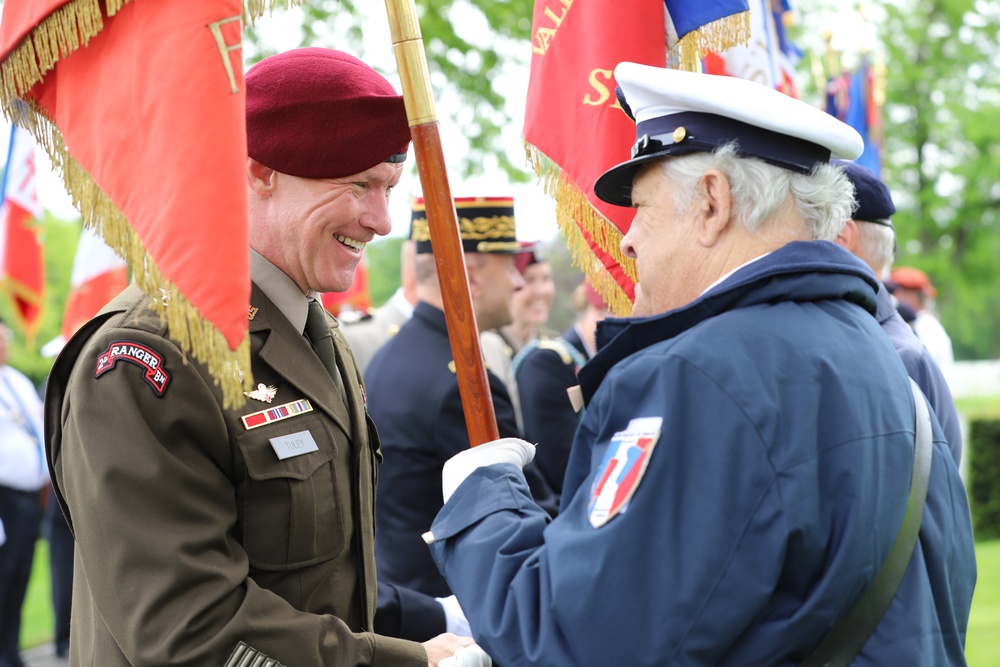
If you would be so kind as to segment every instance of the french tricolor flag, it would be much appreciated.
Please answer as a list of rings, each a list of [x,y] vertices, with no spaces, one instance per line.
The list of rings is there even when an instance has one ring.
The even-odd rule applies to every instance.
[[[44,213],[36,192],[34,141],[28,131],[15,125],[11,129],[6,165],[0,190],[0,283],[15,303],[18,316],[30,339],[37,330],[40,319],[44,285],[44,268],[43,247],[39,239],[38,220]]]
[[[46,344],[42,349],[43,355],[54,356],[80,327],[99,312],[102,307],[128,285],[128,269],[126,264],[96,233],[84,227],[77,247],[70,279],[70,289],[64,312],[60,336]]]

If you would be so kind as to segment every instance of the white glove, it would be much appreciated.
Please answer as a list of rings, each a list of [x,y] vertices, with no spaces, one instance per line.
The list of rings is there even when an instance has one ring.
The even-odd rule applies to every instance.
[[[0,546],[2,546],[6,541],[6,536],[2,519],[0,519]]]
[[[442,489],[445,504],[457,488],[473,471],[480,467],[504,463],[510,463],[522,468],[533,460],[536,446],[518,438],[502,438],[466,450],[454,456],[444,464],[442,472]]]
[[[455,596],[452,595],[447,597],[438,597],[434,599],[443,607],[446,618],[446,632],[464,637],[472,637],[471,629],[465,614]]]
[[[492,667],[492,660],[488,654],[476,644],[459,649],[456,653],[443,659],[438,663],[438,667]]]

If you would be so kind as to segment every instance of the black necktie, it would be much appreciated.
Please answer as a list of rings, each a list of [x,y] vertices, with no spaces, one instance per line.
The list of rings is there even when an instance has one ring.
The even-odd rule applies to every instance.
[[[308,313],[304,332],[309,339],[313,349],[337,386],[342,398],[344,395],[343,382],[336,361],[336,355],[330,328],[325,310],[321,303],[315,300],[309,300]]]

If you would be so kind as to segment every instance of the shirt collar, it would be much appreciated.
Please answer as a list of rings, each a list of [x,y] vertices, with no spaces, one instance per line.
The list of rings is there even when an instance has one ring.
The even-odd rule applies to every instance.
[[[398,288],[391,298],[391,303],[407,320],[411,318],[413,314],[414,306],[406,299],[402,288]]]
[[[280,311],[299,332],[303,332],[308,314],[308,303],[310,299],[320,300],[318,293],[314,292],[304,295],[292,279],[267,259],[254,250],[250,248],[250,267],[252,280],[277,307]]]

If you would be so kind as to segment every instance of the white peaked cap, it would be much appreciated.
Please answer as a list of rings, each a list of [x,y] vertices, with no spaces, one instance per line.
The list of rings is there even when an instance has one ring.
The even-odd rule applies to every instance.
[[[817,164],[828,162],[833,157],[853,160],[860,156],[864,148],[863,139],[854,129],[821,110],[770,88],[745,79],[653,67],[624,61],[615,68],[615,78],[619,87],[619,101],[636,123],[636,138],[631,159],[608,170],[596,181],[595,190],[598,197],[611,204],[630,206],[632,179],[643,164],[659,158],[711,151],[735,141],[740,156],[758,158],[776,166],[802,173],[809,173]]]

